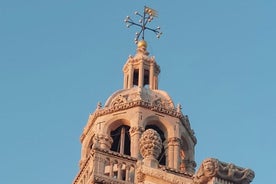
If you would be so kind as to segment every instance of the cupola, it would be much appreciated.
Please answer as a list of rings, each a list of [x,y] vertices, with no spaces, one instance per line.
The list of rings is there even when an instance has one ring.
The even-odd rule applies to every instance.
[[[124,89],[129,89],[135,86],[137,86],[141,88],[148,88],[152,90],[154,90],[158,89],[158,76],[160,72],[160,68],[158,64],[156,62],[154,57],[150,57],[148,52],[147,49],[147,45],[146,41],[142,40],[137,43],[137,51],[135,56],[129,56],[129,57],[126,63],[123,68],[124,78]]]

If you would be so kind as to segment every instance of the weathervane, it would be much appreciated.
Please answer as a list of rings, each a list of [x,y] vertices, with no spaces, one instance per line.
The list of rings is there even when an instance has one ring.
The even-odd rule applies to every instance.
[[[128,28],[133,25],[137,26],[141,28],[140,32],[136,32],[135,42],[137,45],[139,37],[141,36],[142,40],[144,40],[145,32],[145,30],[149,30],[155,33],[157,38],[161,38],[160,37],[162,34],[162,32],[160,32],[160,28],[159,26],[155,29],[154,29],[147,27],[147,23],[151,22],[155,16],[156,18],[157,16],[157,11],[153,9],[146,6],[145,5],[143,15],[137,11],[136,10],[134,14],[142,18],[139,21],[139,23],[135,23],[129,16],[126,17],[125,22]]]

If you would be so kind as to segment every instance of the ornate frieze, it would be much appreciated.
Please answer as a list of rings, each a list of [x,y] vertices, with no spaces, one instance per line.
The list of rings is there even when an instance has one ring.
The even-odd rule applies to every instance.
[[[193,180],[194,184],[207,184],[211,179],[215,177],[232,182],[236,184],[249,184],[253,179],[255,175],[253,171],[249,169],[242,168],[230,163],[221,162],[216,159],[211,158],[204,160],[199,169],[195,175]]]

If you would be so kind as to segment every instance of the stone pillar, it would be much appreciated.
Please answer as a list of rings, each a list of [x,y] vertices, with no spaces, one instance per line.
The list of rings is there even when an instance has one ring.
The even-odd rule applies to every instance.
[[[174,147],[173,142],[169,139],[167,143],[167,151],[168,155],[167,160],[167,166],[170,168],[174,168]]]
[[[125,181],[128,182],[131,180],[129,179],[130,173],[130,166],[128,165],[127,164],[125,169],[126,169],[125,177]]]
[[[114,176],[114,161],[110,161],[109,167],[110,165],[110,170],[109,173],[110,171],[109,175],[112,179]]]
[[[142,60],[139,66],[139,76],[138,83],[138,87],[141,87],[141,89],[144,85],[144,71],[143,62]]]
[[[104,173],[105,168],[105,164],[106,160],[103,159],[97,151],[93,153],[93,173],[96,174],[100,174]]]
[[[167,152],[167,165],[169,168],[178,169],[179,169],[180,163],[180,139],[176,137],[173,137],[168,139],[166,148]]]
[[[122,163],[118,163],[117,165],[118,171],[118,177],[117,175],[118,178],[116,179],[122,180]]]
[[[133,87],[133,67],[130,63],[129,67],[128,80],[128,89],[132,87]]]
[[[153,90],[157,89],[156,88],[154,85],[154,65],[152,61],[150,64],[149,79],[149,88]]]
[[[130,76],[126,73],[124,73],[124,89],[127,89],[128,85],[128,79],[129,77],[127,76]]]
[[[131,138],[131,157],[137,158],[137,159],[141,157],[139,151],[140,151],[138,145],[139,145],[139,141],[142,133],[144,130],[144,128],[142,127],[134,126],[136,127],[131,127],[129,131]]]
[[[173,145],[174,143],[174,169],[178,170],[180,166],[180,139],[178,138],[174,138]]]

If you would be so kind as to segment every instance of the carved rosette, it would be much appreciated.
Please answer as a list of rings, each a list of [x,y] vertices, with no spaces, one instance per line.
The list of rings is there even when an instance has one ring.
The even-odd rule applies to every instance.
[[[157,159],[161,152],[162,146],[162,141],[159,135],[156,130],[151,129],[147,129],[142,135],[140,139],[140,151],[143,158],[152,158]]]

